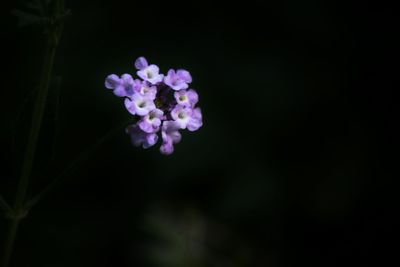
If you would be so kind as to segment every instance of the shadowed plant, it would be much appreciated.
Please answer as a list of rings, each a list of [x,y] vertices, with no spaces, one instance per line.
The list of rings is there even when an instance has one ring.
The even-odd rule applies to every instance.
[[[70,11],[65,9],[64,0],[36,0],[25,4],[21,9],[11,11],[18,19],[18,26],[23,27],[39,27],[43,30],[45,47],[40,76],[37,88],[33,88],[28,94],[28,98],[34,97],[34,103],[29,133],[20,175],[13,204],[10,204],[4,197],[0,195],[0,208],[4,213],[5,217],[9,220],[9,226],[2,247],[3,251],[0,266],[5,267],[9,266],[16,239],[19,226],[22,220],[26,217],[33,206],[49,192],[58,185],[66,177],[70,174],[98,148],[102,144],[128,124],[129,122],[125,122],[121,125],[107,133],[90,147],[84,151],[74,160],[58,175],[53,180],[48,186],[31,198],[27,197],[31,177],[34,163],[38,148],[38,143],[43,122],[47,99],[53,78],[53,67],[57,49],[60,41],[66,17],[70,16]],[[59,90],[61,78],[56,76],[56,89]],[[21,122],[18,114],[14,127]],[[54,120],[59,119],[55,116]],[[59,95],[58,91],[55,95]],[[24,102],[24,106],[28,100]]]

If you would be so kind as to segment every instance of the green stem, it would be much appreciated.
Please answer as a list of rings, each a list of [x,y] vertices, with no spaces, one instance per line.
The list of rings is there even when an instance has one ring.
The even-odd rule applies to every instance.
[[[29,183],[29,178],[31,173],[39,135],[40,130],[45,107],[49,84],[50,79],[52,71],[54,58],[56,49],[56,44],[49,42],[49,46],[46,53],[45,58],[43,69],[43,74],[41,80],[40,89],[37,95],[36,100],[36,104],[33,115],[32,124],[27,146],[21,177],[18,187],[17,193],[15,201],[15,209],[20,211],[23,207],[23,203],[24,203]]]
[[[54,59],[59,37],[59,33],[57,28],[53,28],[51,32],[50,32],[44,59],[42,74],[39,85],[39,89],[37,93],[32,119],[31,129],[29,134],[27,146],[23,163],[22,170],[17,190],[14,207],[14,215],[10,222],[10,226],[6,242],[4,246],[3,267],[8,267],[15,242],[15,240],[19,224],[22,218],[27,214],[24,205],[25,201],[34,160],[36,150],[45,107],[53,65]]]
[[[19,218],[13,218],[10,220],[10,224],[7,235],[4,250],[4,256],[2,264],[3,267],[7,267],[9,264],[11,256],[15,241],[15,239],[17,232],[19,224]]]

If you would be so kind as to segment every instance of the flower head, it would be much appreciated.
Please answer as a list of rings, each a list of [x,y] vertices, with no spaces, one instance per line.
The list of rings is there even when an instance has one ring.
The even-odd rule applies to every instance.
[[[136,80],[129,74],[124,74],[120,77],[114,74],[107,76],[105,82],[105,87],[109,89],[113,89],[114,94],[121,97],[125,97],[124,104],[129,113],[133,115],[137,118],[136,123],[129,125],[126,129],[126,133],[130,135],[133,146],[141,146],[145,149],[156,144],[161,134],[162,142],[160,148],[160,153],[167,155],[173,153],[175,144],[179,143],[182,137],[179,131],[186,128],[190,131],[197,131],[202,125],[202,114],[200,108],[196,107],[199,99],[197,92],[192,89],[187,89],[192,81],[192,77],[188,71],[181,69],[176,71],[172,69],[169,70],[167,76],[160,74],[158,66],[148,63],[144,57],[139,57],[134,64],[137,71],[137,75],[141,78]]]

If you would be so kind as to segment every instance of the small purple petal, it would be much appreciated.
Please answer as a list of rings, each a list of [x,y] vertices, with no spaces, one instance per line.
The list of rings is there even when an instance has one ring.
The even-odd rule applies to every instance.
[[[147,132],[145,133],[150,133],[154,132],[154,129],[151,123],[150,123],[146,120],[140,120],[138,123],[138,125],[142,131]]]
[[[114,90],[113,92],[116,96],[121,97],[127,96],[126,95],[126,91],[124,85],[120,84],[121,85],[117,85]]]
[[[134,146],[141,146],[146,149],[152,146],[157,143],[158,139],[157,135],[153,133],[146,133],[141,130],[140,129],[136,124],[132,124],[126,128],[126,133],[130,135],[131,137],[131,141]]]
[[[105,80],[105,87],[108,89],[113,89],[120,83],[120,79],[116,74],[112,74],[108,76],[107,77]]]
[[[179,69],[178,71],[177,69],[177,76],[182,80],[187,83],[191,83],[192,82],[192,78],[189,72],[183,69]]]
[[[121,77],[121,81],[125,84],[133,84],[133,80],[134,81],[131,75],[129,74],[123,74]]]
[[[197,108],[193,110],[191,117],[187,125],[187,129],[190,131],[195,131],[199,129],[203,125],[202,118],[201,108]]]
[[[189,101],[191,105],[191,107],[194,107],[197,103],[199,99],[197,92],[193,89],[189,89],[187,92],[187,95],[189,99]]]
[[[142,81],[139,79],[135,79],[133,82],[133,86],[132,84],[133,91],[131,95],[132,95],[137,92],[140,92],[142,85]]]
[[[174,144],[179,143],[181,139],[181,135],[179,132],[180,125],[173,121],[166,121],[163,123],[162,130],[162,136],[163,142],[161,146],[160,147],[160,151],[162,154],[169,155],[173,153],[174,149],[173,143]]]
[[[164,142],[160,147],[160,153],[165,155],[169,155],[173,153],[174,151],[174,147],[172,143],[173,142]]]
[[[134,108],[134,103],[131,99],[127,98],[124,101],[125,108],[133,115],[137,114],[136,113],[135,106]]]
[[[143,57],[139,57],[138,60],[137,58],[134,64],[136,69],[140,70],[145,68],[149,65],[148,64],[147,60]]]
[[[175,144],[180,142],[181,140],[181,134],[179,133],[180,125],[174,121],[166,121],[163,123],[162,130],[162,137],[164,142],[172,141]]]
[[[164,78],[164,83],[169,86],[171,87],[172,85],[173,80],[175,76],[175,71],[172,69],[170,69],[167,74]]]
[[[175,70],[174,69],[170,69],[167,73],[168,78],[169,77],[172,77],[176,75]]]
[[[156,144],[158,140],[158,135],[154,133],[151,133],[146,135],[146,142],[143,143],[143,148],[146,149]]]

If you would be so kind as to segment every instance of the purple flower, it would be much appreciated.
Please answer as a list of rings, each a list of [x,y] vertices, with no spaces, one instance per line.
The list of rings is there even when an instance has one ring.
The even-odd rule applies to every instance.
[[[125,106],[129,112],[133,115],[145,116],[146,115],[151,111],[155,109],[156,107],[153,101],[153,100],[147,98],[137,93],[134,93],[130,98],[126,98],[125,101]]]
[[[145,82],[140,83],[140,86],[136,87],[137,88],[136,92],[145,97],[149,99],[154,100],[156,97],[157,92],[157,88],[156,86],[152,86],[150,83],[143,81]]]
[[[138,122],[138,127],[139,125],[140,129],[147,133],[153,133],[158,131],[161,124],[161,117],[162,119],[164,113],[162,110],[158,109],[154,109],[145,116]]]
[[[121,78],[114,74],[108,75],[105,81],[105,87],[109,89],[113,89],[114,94],[117,96],[122,97],[129,96],[133,94],[135,89],[136,88],[140,85],[140,81],[138,80],[134,80],[131,75],[127,74],[122,74]]]
[[[158,140],[158,138],[157,134],[153,133],[147,133],[141,130],[136,124],[131,124],[133,125],[129,125],[126,129],[126,133],[130,135],[131,137],[131,141],[133,145],[138,147],[141,146],[146,149],[156,144]]]
[[[181,105],[187,107],[194,107],[195,105],[198,101],[198,95],[196,91],[192,89],[188,89],[190,90],[184,90],[176,91],[174,94],[175,99],[179,105]]]
[[[187,125],[187,129],[190,131],[195,131],[199,129],[203,124],[202,120],[202,116],[201,109],[199,108],[195,108],[192,112],[190,119]]]
[[[171,116],[174,120],[179,125],[181,129],[185,129],[186,128],[190,131],[195,131],[199,129],[202,125],[202,116],[201,109],[199,108],[191,109],[193,108],[183,106],[181,105],[176,105],[174,109],[171,112]]]
[[[163,123],[162,130],[162,136],[163,142],[160,148],[160,152],[163,154],[168,155],[174,152],[174,148],[173,144],[179,143],[181,139],[181,135],[179,132],[180,127],[179,124],[174,121],[166,121]]]
[[[180,129],[188,129],[188,131],[196,131],[203,125],[201,109],[196,106],[199,100],[197,92],[193,89],[188,89],[189,85],[192,81],[191,75],[188,71],[181,69],[176,70],[170,69],[167,76],[161,75],[158,66],[151,64],[143,57],[139,57],[134,63],[137,73],[140,79],[135,79],[129,74],[124,74],[120,77],[114,74],[109,75],[105,80],[105,87],[109,89],[113,89],[114,94],[121,97],[125,97],[124,103],[126,108],[130,114],[134,115],[136,123],[128,126],[125,131],[131,136],[132,145],[147,148],[156,144],[159,138],[161,131],[162,142],[160,149],[161,154],[170,155],[174,150],[174,145],[180,142],[181,138]]]
[[[159,68],[158,66],[153,64],[149,65],[148,64],[147,60],[143,57],[139,57],[135,62],[135,66],[138,70],[137,75],[145,81],[147,81],[153,85],[158,83],[162,81],[164,77],[163,74],[159,74]]]
[[[191,118],[193,110],[191,109],[193,108],[183,106],[181,105],[176,105],[175,108],[173,108],[171,112],[171,116],[175,122],[179,125],[181,129],[185,129],[187,126]]]
[[[170,87],[174,90],[177,91],[188,88],[188,84],[192,82],[192,78],[189,72],[185,70],[181,69],[177,70],[177,72],[174,71],[176,70],[170,69],[167,74],[167,75],[164,79],[164,83]]]

